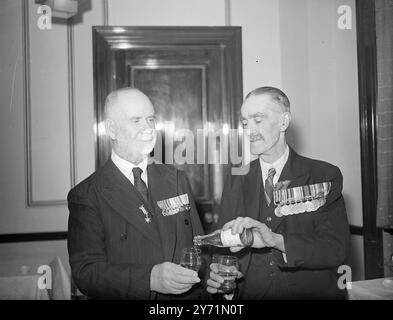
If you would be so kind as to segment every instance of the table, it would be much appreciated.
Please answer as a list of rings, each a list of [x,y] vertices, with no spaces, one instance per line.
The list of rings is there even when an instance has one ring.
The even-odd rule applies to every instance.
[[[381,278],[369,280],[350,282],[352,288],[347,287],[348,297],[349,300],[393,300],[393,277],[389,278]]]
[[[0,300],[70,300],[71,296],[71,288],[70,277],[60,259],[58,256],[51,259],[3,261],[0,262]],[[38,283],[39,279],[44,275],[49,275],[46,271],[41,274],[37,272],[40,265],[47,265],[50,267],[51,277],[51,289],[40,289]]]

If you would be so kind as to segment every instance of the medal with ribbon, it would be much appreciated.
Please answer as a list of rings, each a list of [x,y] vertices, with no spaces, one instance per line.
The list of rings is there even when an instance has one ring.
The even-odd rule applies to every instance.
[[[146,223],[150,223],[151,221],[151,216],[150,218],[149,213],[144,206],[145,205],[141,205],[139,208],[142,212],[144,214],[145,218],[144,218]]]
[[[317,184],[307,185],[291,188],[284,188],[273,190],[274,204],[276,205],[275,214],[279,217],[301,213],[316,211],[326,203],[326,198],[330,191],[331,186],[331,182],[325,182]]]
[[[189,211],[191,207],[190,206],[189,201],[188,194],[183,194],[178,196],[158,201],[157,202],[158,207],[162,210],[162,214],[165,216],[168,216],[176,214],[183,211]]]

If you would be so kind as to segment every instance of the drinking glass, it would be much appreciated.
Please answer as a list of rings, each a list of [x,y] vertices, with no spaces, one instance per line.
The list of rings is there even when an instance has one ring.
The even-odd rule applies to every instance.
[[[224,293],[229,293],[233,291],[236,287],[236,281],[239,271],[239,267],[238,258],[234,256],[223,255],[219,256],[213,256],[213,262],[217,263],[218,273],[224,280],[223,284],[218,289]]]
[[[202,263],[201,260],[201,251],[200,249],[192,248],[183,248],[182,255],[180,262],[180,265],[186,268],[191,269],[197,272],[198,272],[200,268]]]

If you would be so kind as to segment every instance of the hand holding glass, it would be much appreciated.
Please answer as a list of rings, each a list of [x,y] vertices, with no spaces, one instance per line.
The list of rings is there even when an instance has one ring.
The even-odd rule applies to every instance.
[[[200,249],[190,248],[184,248],[182,254],[181,260],[180,261],[180,265],[183,267],[194,270],[194,271],[198,272],[201,266],[201,251]]]
[[[214,258],[213,262],[217,263],[218,270],[218,274],[225,280],[220,287],[219,290],[225,293],[229,293],[233,291],[236,287],[236,280],[238,276],[239,270],[239,266],[237,257],[233,256],[219,256]]]

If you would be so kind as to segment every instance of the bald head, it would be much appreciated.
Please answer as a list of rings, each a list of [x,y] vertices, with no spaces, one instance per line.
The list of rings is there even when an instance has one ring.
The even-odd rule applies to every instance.
[[[137,89],[128,87],[117,90],[111,92],[107,97],[105,103],[105,114],[104,112],[105,119],[111,119],[116,121],[120,118],[124,118],[124,114],[129,108],[130,112],[133,109],[146,109],[146,111],[154,111],[153,105],[148,97],[144,93]]]
[[[126,88],[114,91],[108,95],[105,104],[105,126],[107,135],[111,138],[112,147],[118,156],[130,162],[137,164],[145,158],[152,150],[155,144],[156,137],[155,122],[155,114],[153,106],[149,98],[139,90],[134,88]]]

